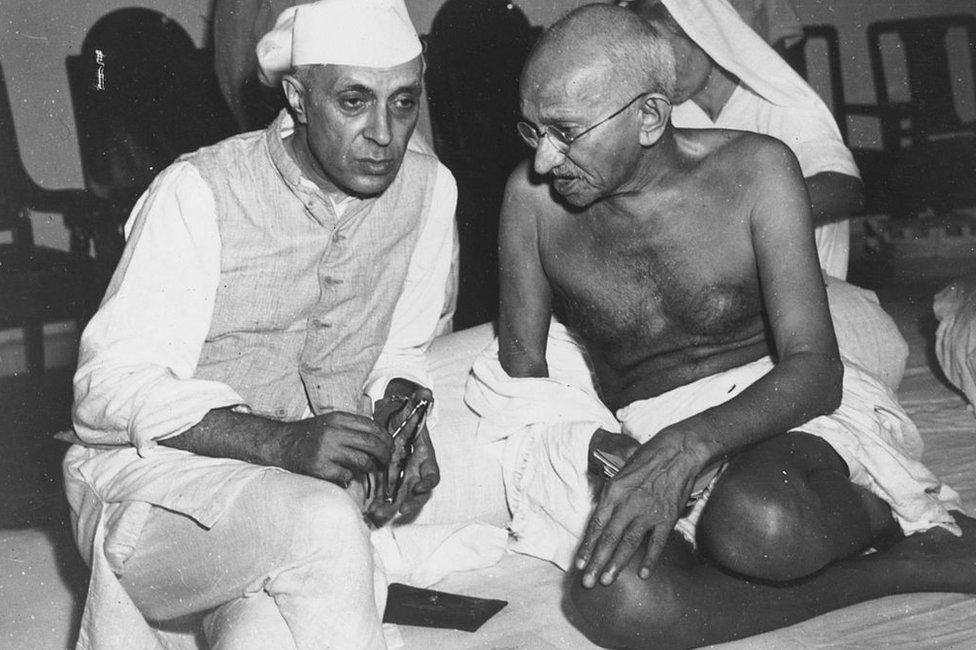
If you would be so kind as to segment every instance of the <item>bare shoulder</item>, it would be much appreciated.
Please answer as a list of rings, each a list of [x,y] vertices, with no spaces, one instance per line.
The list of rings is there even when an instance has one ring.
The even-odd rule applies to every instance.
[[[732,164],[742,169],[752,170],[752,175],[760,179],[780,176],[784,174],[800,176],[799,165],[794,154],[785,143],[773,137],[763,134],[749,132],[728,130],[722,132],[725,142],[717,148],[715,153],[724,165]]]
[[[793,167],[797,165],[795,156],[786,144],[772,136],[746,131],[716,129],[708,131],[713,141],[712,155],[722,160],[723,164],[733,160],[740,161],[735,165],[746,168],[766,171],[770,168]]]
[[[543,178],[534,173],[531,166],[531,160],[522,160],[509,175],[506,185],[501,217],[502,222],[516,220],[523,222],[534,221],[525,218],[531,215],[537,219],[561,212],[565,210],[553,197],[550,184]]]

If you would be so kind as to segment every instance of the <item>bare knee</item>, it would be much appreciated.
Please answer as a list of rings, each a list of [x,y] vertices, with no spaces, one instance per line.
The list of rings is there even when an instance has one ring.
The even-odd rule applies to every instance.
[[[745,576],[772,581],[788,581],[808,575],[820,569],[834,559],[833,549],[823,520],[819,498],[805,483],[801,472],[788,468],[777,470],[776,480],[762,480],[744,473],[726,477],[718,484],[703,512],[699,523],[697,539],[700,551],[720,566]]]
[[[664,570],[658,571],[647,580],[639,579],[632,566],[624,570],[610,586],[597,585],[591,588],[583,588],[579,572],[573,572],[569,577],[568,595],[573,623],[593,642],[604,647],[621,648],[646,647],[681,647],[686,645],[673,635],[681,628],[681,608]]]

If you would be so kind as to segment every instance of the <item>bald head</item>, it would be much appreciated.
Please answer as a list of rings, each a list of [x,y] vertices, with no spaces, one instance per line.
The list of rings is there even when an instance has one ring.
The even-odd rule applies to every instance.
[[[675,79],[673,54],[668,43],[657,30],[633,12],[613,5],[596,4],[582,6],[571,12],[548,28],[534,48],[524,69],[521,83],[523,93],[536,91],[548,83],[598,83],[607,91],[622,98],[641,91],[659,93],[669,98],[673,92]]]

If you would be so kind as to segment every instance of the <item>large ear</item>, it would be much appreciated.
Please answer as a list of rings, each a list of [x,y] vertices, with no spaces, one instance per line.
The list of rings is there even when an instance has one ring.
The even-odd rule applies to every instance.
[[[303,124],[307,124],[307,117],[304,107],[305,87],[301,80],[293,74],[287,74],[282,77],[282,88],[295,120],[299,123]]]
[[[658,93],[652,93],[647,95],[640,107],[642,121],[639,135],[641,146],[648,147],[653,146],[662,136],[670,123],[670,119],[672,107],[671,103],[665,96]]]

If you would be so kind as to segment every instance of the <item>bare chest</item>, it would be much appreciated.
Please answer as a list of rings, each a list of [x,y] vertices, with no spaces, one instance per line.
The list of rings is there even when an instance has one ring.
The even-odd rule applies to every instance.
[[[747,235],[725,221],[708,228],[692,222],[688,228],[654,232],[640,228],[595,232],[565,225],[554,229],[541,254],[554,291],[554,309],[561,320],[582,338],[592,354],[615,366],[624,366],[658,355],[702,346],[717,347],[753,334],[761,321],[762,305]]]

